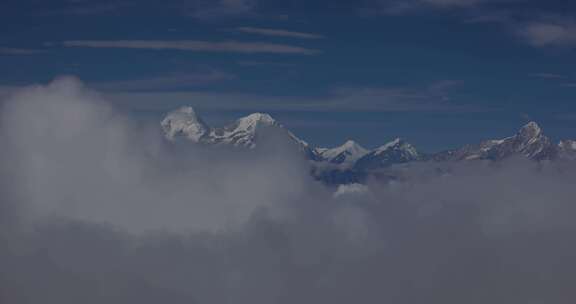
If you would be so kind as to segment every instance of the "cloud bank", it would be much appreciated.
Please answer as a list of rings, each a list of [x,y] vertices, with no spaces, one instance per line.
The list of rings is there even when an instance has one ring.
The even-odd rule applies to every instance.
[[[235,196],[234,192],[243,188],[259,187],[273,181],[275,177],[266,175],[281,171],[285,173],[276,176],[289,180],[305,181],[305,174],[299,174],[297,167],[285,168],[283,162],[274,161],[275,154],[256,160],[241,156],[233,157],[224,151],[208,151],[186,147],[177,153],[164,143],[155,126],[137,126],[114,112],[98,94],[85,89],[75,78],[63,78],[46,87],[31,88],[17,95],[5,105],[2,118],[5,142],[10,162],[18,165],[23,174],[21,184],[26,186],[25,201],[36,204],[32,208],[43,216],[67,209],[68,215],[86,220],[109,220],[133,231],[131,225],[145,229],[161,229],[173,227],[191,227],[203,222],[209,226],[217,222],[223,227],[228,219],[234,221],[236,207],[241,214],[242,204],[252,204],[257,201],[264,204],[278,196],[278,191],[290,194],[292,187],[264,187],[258,193],[248,192],[245,200],[236,195],[236,206],[217,207],[218,203],[209,202],[212,195],[218,202],[230,201],[222,197]],[[173,213],[175,205],[185,206],[189,200],[204,201],[197,211],[190,210]],[[192,180],[205,182],[191,184],[185,194],[178,189]],[[196,213],[199,218],[195,220],[186,215],[179,222],[178,214]],[[151,215],[148,219],[133,217],[133,212],[138,209],[141,214]],[[211,210],[222,216],[219,221],[209,217]],[[300,182],[290,182],[296,191]],[[226,184],[236,189],[227,193]],[[221,207],[227,211],[220,214],[216,210]],[[249,171],[255,177],[243,176]],[[60,173],[58,177],[52,177],[55,171]],[[218,164],[207,166],[203,162]]]
[[[310,180],[306,164],[282,143],[272,140],[254,153],[199,148],[182,143],[175,145],[164,142],[156,125],[140,124],[117,112],[98,93],[88,90],[75,78],[62,78],[46,86],[30,87],[3,102],[0,119],[0,143],[4,149],[0,159],[0,302],[12,303],[380,303],[572,303],[575,247],[571,240],[576,231],[573,181],[576,175],[575,164],[541,163],[513,160],[499,164],[481,163],[424,163],[392,168],[393,180],[372,180],[366,186],[350,185],[335,191]]]

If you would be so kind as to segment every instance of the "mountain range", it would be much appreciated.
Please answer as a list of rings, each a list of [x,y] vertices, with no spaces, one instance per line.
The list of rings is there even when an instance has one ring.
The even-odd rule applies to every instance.
[[[520,156],[536,161],[556,160],[560,159],[576,160],[576,140],[564,140],[554,144],[543,132],[537,123],[531,122],[525,125],[514,135],[506,138],[487,140],[456,149],[430,154],[420,152],[411,144],[399,138],[372,150],[366,149],[354,141],[349,140],[339,147],[331,148],[313,147],[292,133],[269,115],[264,113],[255,113],[241,118],[230,124],[220,128],[214,128],[205,123],[192,107],[182,107],[167,114],[160,124],[166,137],[170,141],[183,140],[201,145],[222,146],[248,150],[256,149],[265,142],[267,137],[283,139],[300,152],[311,163],[314,176],[323,181],[336,184],[358,182],[370,175],[395,165],[419,161],[466,161],[481,160],[498,161],[514,156]]]

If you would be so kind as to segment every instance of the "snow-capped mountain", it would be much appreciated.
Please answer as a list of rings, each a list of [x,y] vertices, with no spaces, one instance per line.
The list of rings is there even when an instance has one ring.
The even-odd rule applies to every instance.
[[[422,158],[421,154],[417,151],[415,147],[407,142],[399,138],[398,138],[368,153],[359,159],[355,164],[354,169],[358,171],[368,171],[375,170],[391,166],[391,165],[404,163],[421,160]]]
[[[192,107],[182,107],[167,114],[165,118],[162,120],[161,125],[165,135],[170,140],[174,140],[179,137],[184,137],[194,142],[200,142],[206,139],[206,136],[210,134],[211,129],[196,113]]]
[[[211,143],[218,144],[230,145],[238,147],[253,149],[257,146],[258,139],[264,129],[283,129],[281,125],[273,119],[270,115],[261,113],[254,113],[239,119],[235,122],[222,128],[215,128],[211,130],[209,138]]]
[[[521,155],[533,160],[541,160],[554,158],[556,152],[556,148],[551,142],[549,138],[544,135],[541,128],[534,122],[530,122],[521,128],[517,134],[507,138],[496,140],[486,140],[477,145],[469,145],[460,149],[443,152],[433,156],[432,158],[438,160],[449,160],[453,161],[468,160],[501,160],[514,155]]]
[[[313,149],[309,147],[308,143],[298,138],[268,114],[262,113],[254,113],[247,116],[243,117],[228,125],[220,128],[212,128],[201,119],[192,107],[186,106],[178,109],[167,114],[161,123],[162,128],[167,139],[171,141],[175,141],[179,139],[184,139],[195,143],[218,146],[228,146],[245,149],[256,149],[262,141],[264,137],[269,137],[281,140],[285,139],[290,143],[294,144],[297,149],[310,159],[315,160],[317,157]]]
[[[370,151],[364,148],[353,140],[348,140],[342,145],[338,147],[330,149],[326,148],[316,148],[315,151],[321,160],[328,162],[332,164],[352,164],[365,155]]]
[[[537,123],[531,122],[525,125],[513,136],[501,139],[486,140],[474,145],[468,145],[458,149],[432,154],[421,154],[413,145],[399,138],[372,150],[365,149],[353,140],[349,140],[339,147],[331,148],[314,148],[296,136],[268,114],[262,113],[253,113],[221,128],[212,128],[199,117],[192,107],[182,107],[166,115],[161,125],[167,139],[171,141],[184,140],[204,145],[217,146],[225,146],[249,150],[255,149],[266,143],[288,143],[287,147],[281,144],[280,148],[295,147],[311,163],[313,176],[328,183],[336,184],[360,182],[368,176],[382,171],[394,165],[418,161],[465,161],[484,160],[499,161],[515,155],[520,155],[535,161],[560,159],[567,160],[576,160],[576,140],[565,140],[556,145],[545,135]]]

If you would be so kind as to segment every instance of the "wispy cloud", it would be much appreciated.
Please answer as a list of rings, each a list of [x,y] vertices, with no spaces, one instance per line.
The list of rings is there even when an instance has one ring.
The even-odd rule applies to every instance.
[[[96,3],[92,1],[80,0],[70,0],[65,2],[59,7],[54,9],[50,9],[42,12],[42,14],[47,15],[58,15],[62,14],[69,15],[96,15],[114,13],[122,9],[128,8],[136,5],[136,3],[131,1],[121,0],[103,0]]]
[[[192,104],[200,108],[216,111],[277,111],[321,112],[409,112],[450,113],[472,113],[498,110],[492,107],[455,102],[455,90],[461,85],[462,81],[447,80],[434,82],[424,86],[398,87],[360,87],[336,88],[321,95],[309,96],[284,96],[234,91],[222,91],[194,88],[212,82],[224,81],[233,75],[224,75],[216,72],[212,75],[196,75],[182,74],[109,82],[89,82],[89,87],[99,90],[106,98],[123,107],[138,111],[158,111],[165,112],[186,104]],[[0,97],[7,96],[23,87],[7,87],[4,91],[0,86]]]
[[[261,35],[267,36],[284,37],[306,39],[320,39],[325,37],[319,34],[291,31],[280,29],[261,28],[255,27],[240,27],[236,28],[236,32],[237,31],[245,33]]]
[[[565,79],[566,77],[562,75],[553,73],[532,73],[528,76],[545,79]]]
[[[382,109],[400,111],[417,111],[421,110],[432,111],[440,109],[457,108],[449,102],[452,100],[452,91],[462,84],[462,81],[452,80],[441,80],[422,87],[368,87],[360,88],[356,87],[348,88],[341,88],[334,91],[332,99],[337,101],[334,105],[338,107],[352,108],[354,107],[377,110]]]
[[[9,47],[0,47],[0,55],[32,55],[44,53],[46,52],[45,50],[37,49],[14,48]]]
[[[417,0],[420,2],[438,6],[467,6],[476,5],[483,2],[489,2],[489,0]]]
[[[418,13],[425,11],[431,11],[448,10],[460,17],[463,21],[471,23],[491,23],[501,25],[505,30],[518,37],[526,43],[535,47],[569,47],[576,46],[576,20],[573,12],[561,11],[556,6],[554,9],[530,5],[531,0],[381,0],[377,2],[380,6],[379,13],[399,15]]]
[[[556,120],[571,121],[576,121],[576,113],[559,113],[554,116]]]
[[[89,83],[90,86],[100,90],[109,91],[120,91],[124,92],[135,91],[153,91],[176,90],[182,90],[200,86],[204,86],[229,80],[234,79],[234,75],[215,69],[209,69],[190,73],[180,73],[150,77],[115,81],[99,82],[95,82]]]
[[[40,15],[100,15],[125,13],[129,13],[140,10],[158,9],[165,10],[181,15],[190,16],[199,19],[208,19],[224,17],[242,16],[253,13],[257,6],[257,0],[165,0],[161,2],[150,0],[73,0],[49,0],[46,5],[31,5],[31,9]],[[34,0],[20,0],[20,2],[38,2]]]
[[[104,48],[144,49],[151,50],[173,50],[203,52],[218,52],[241,53],[247,54],[256,53],[287,54],[312,55],[321,53],[321,51],[298,46],[260,42],[223,41],[219,42],[192,40],[176,40],[172,41],[164,40],[74,40],[72,41],[64,41],[62,44],[67,47]]]
[[[262,66],[271,67],[290,67],[295,65],[291,63],[281,62],[260,61],[256,61],[242,60],[243,61],[239,61],[236,63],[240,66],[247,67],[264,67]]]
[[[477,6],[486,2],[502,2],[507,0],[434,0],[382,0],[379,2],[385,14],[402,14],[417,10],[430,9],[449,9],[468,8]]]
[[[494,110],[490,108],[463,104],[453,102],[453,90],[461,83],[456,81],[440,81],[421,87],[377,87],[365,88],[361,87],[339,88],[319,96],[284,96],[266,95],[242,92],[227,92],[187,90],[156,92],[127,92],[117,91],[107,94],[111,100],[142,110],[164,111],[180,106],[184,102],[192,103],[199,107],[214,110],[294,111],[327,112],[356,111],[393,112],[440,112],[444,113],[455,112],[482,112]]]
[[[536,47],[555,46],[576,46],[576,23],[574,22],[550,21],[552,22],[534,22],[523,25],[517,31],[518,35],[523,38],[531,45]]]
[[[257,6],[258,0],[215,0],[211,1],[195,0],[188,0],[185,5],[187,6],[188,15],[200,19],[207,19],[223,17],[238,16],[249,14],[253,13]]]
[[[529,76],[535,77],[554,82],[557,85],[567,88],[576,88],[576,83],[572,77],[565,75],[558,74],[552,73],[533,73]]]

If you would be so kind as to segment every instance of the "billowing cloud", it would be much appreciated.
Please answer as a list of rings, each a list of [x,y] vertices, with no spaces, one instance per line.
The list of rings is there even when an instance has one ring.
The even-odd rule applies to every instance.
[[[302,176],[295,165],[284,169],[285,162],[276,162],[271,158],[255,159],[236,157],[223,151],[210,151],[183,148],[184,154],[171,153],[169,147],[164,146],[158,128],[144,125],[141,130],[121,116],[117,115],[101,97],[85,88],[74,78],[63,78],[46,87],[33,87],[15,96],[5,103],[1,121],[4,144],[10,147],[3,155],[17,158],[12,162],[21,166],[22,178],[21,182],[28,190],[23,194],[37,213],[48,215],[58,213],[85,220],[110,222],[129,230],[166,229],[191,227],[222,228],[249,214],[259,204],[265,205],[280,197],[279,192],[285,192],[288,196],[293,190],[297,192]],[[258,192],[249,191],[244,198],[234,192],[266,185],[272,182],[283,189],[273,190],[274,186],[268,185]],[[131,216],[136,209],[149,216],[142,218]],[[267,174],[277,174],[277,178],[287,178],[284,182],[274,183],[275,178]],[[179,207],[196,206],[197,210],[180,210],[175,212]],[[221,165],[207,167],[201,162],[216,163]],[[179,188],[185,184],[189,191],[183,192]],[[219,203],[227,201],[235,205],[224,206]],[[52,176],[53,172],[60,172],[58,177]],[[189,217],[193,212],[198,218]],[[270,166],[278,166],[278,172]],[[196,181],[188,186],[190,179]],[[188,201],[198,201],[194,205]],[[281,156],[292,158],[289,154]]]
[[[0,300],[7,303],[240,303],[446,303],[572,303],[575,246],[572,241],[576,226],[573,220],[576,168],[572,163],[536,163],[513,159],[499,164],[479,162],[453,163],[418,163],[389,169],[393,180],[372,180],[366,185],[343,186],[334,197],[334,190],[309,179],[306,164],[280,142],[269,142],[264,150],[247,153],[164,143],[156,125],[144,126],[115,111],[102,96],[83,87],[77,79],[62,78],[49,85],[30,87],[3,102],[0,123],[0,243]]]
[[[207,52],[218,52],[241,53],[249,54],[256,53],[287,54],[312,55],[320,53],[319,50],[310,49],[298,46],[260,42],[250,42],[230,41],[216,42],[193,40],[176,40],[172,41],[156,40],[72,40],[61,43],[67,47],[102,48],[138,49],[153,50],[173,50],[184,51]]]

